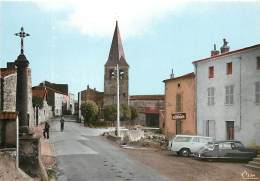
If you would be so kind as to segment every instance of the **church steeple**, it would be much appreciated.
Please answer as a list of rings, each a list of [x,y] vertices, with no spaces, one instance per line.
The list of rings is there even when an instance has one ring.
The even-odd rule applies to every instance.
[[[128,66],[127,62],[126,61],[124,52],[121,38],[118,25],[118,21],[116,21],[116,24],[113,37],[111,46],[108,59],[105,65],[106,66],[116,66],[117,64],[123,66]]]
[[[120,73],[124,72],[123,76],[120,79],[119,87],[120,93],[119,92],[120,98],[120,104],[128,104],[128,82],[129,78],[128,75],[129,69],[129,65],[127,64],[125,56],[121,39],[119,31],[118,23],[116,20],[116,24],[114,33],[108,59],[104,67],[105,68],[104,77],[104,96],[103,103],[104,101],[104,106],[116,104],[117,102],[117,80],[113,77],[113,73],[115,70],[116,65],[118,64]]]

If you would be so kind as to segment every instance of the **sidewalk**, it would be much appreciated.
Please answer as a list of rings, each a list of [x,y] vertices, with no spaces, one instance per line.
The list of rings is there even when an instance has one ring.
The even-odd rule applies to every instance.
[[[50,139],[44,139],[43,134],[43,132],[44,124],[41,124],[36,127],[35,128],[35,134],[42,137],[40,139],[40,144],[41,154],[40,156],[43,164],[47,171],[48,173],[50,168],[51,169],[55,168],[55,161],[53,149],[52,145],[49,140]],[[48,175],[50,174],[49,172]]]

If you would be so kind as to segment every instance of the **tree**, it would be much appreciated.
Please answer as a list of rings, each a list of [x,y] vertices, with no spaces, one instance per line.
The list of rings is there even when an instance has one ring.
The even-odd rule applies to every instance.
[[[96,121],[97,120],[97,116],[99,111],[98,107],[96,103],[92,101],[87,101],[82,104],[81,105],[81,111],[84,118],[84,124],[90,124]]]
[[[136,108],[134,106],[130,106],[131,113],[131,117],[130,120],[132,121],[138,117],[138,113]]]
[[[105,121],[109,121],[112,122],[116,120],[117,114],[117,109],[116,105],[108,105],[110,106],[105,106],[104,109],[104,117]]]
[[[38,96],[34,96],[33,95],[32,100],[33,107],[39,106],[39,108],[42,108],[43,106],[43,98],[42,98]]]
[[[129,121],[131,118],[131,110],[129,106],[125,104],[124,104],[120,106],[121,110],[120,108],[120,119],[123,121]]]

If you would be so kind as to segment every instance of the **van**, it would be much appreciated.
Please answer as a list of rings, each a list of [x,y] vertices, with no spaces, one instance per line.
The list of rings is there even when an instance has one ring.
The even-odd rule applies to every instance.
[[[175,152],[179,155],[187,157],[191,154],[198,151],[201,148],[205,146],[208,142],[212,142],[214,138],[210,137],[201,136],[187,135],[176,135],[174,138],[169,141],[168,145],[168,149]]]

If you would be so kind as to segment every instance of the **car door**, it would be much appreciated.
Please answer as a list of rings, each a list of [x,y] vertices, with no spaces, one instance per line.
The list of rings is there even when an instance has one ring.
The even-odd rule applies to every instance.
[[[224,143],[220,143],[219,146],[219,150],[218,157],[221,159],[230,160],[234,159],[234,158],[236,154],[234,154],[238,151],[237,150],[233,150],[231,146],[231,143],[229,142],[222,142]]]

